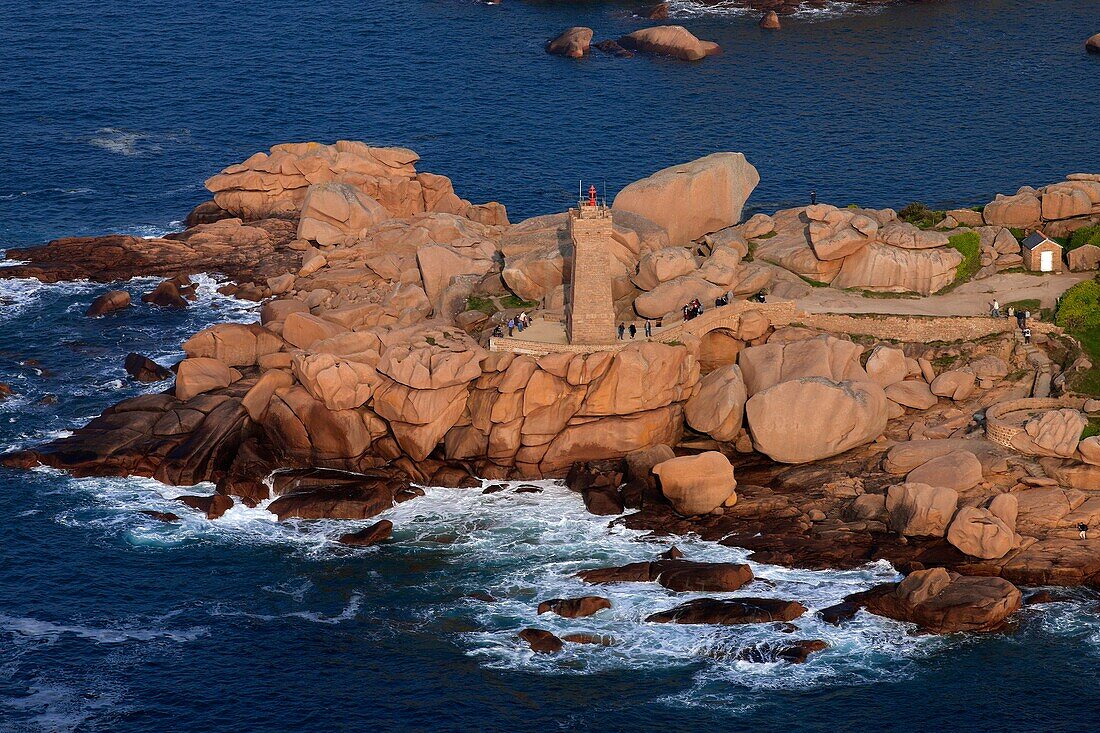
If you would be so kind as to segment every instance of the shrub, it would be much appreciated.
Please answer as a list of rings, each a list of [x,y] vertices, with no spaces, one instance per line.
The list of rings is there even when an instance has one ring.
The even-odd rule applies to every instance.
[[[975,275],[980,268],[980,235],[976,232],[970,231],[950,236],[948,245],[963,254],[963,259],[957,267],[956,271],[955,282],[959,283],[967,281]]]
[[[490,298],[472,295],[467,298],[466,307],[467,310],[475,310],[480,311],[490,316],[496,313],[498,310],[496,306]]]
[[[1055,318],[1056,324],[1072,332],[1087,331],[1100,328],[1100,283],[1095,280],[1089,280],[1078,283],[1065,292],[1060,301]]]
[[[1075,249],[1086,244],[1090,244],[1100,246],[1100,224],[1082,228],[1077,230],[1070,235],[1066,249],[1069,250]]]
[[[931,209],[923,203],[917,202],[912,202],[898,212],[899,218],[922,229],[928,229],[934,226],[943,220],[946,215],[945,211]]]

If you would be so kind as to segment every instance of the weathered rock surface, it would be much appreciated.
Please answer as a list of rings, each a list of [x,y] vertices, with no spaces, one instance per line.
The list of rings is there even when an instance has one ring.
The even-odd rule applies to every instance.
[[[747,397],[746,389],[739,366],[731,364],[712,371],[700,380],[698,392],[685,403],[684,413],[687,423],[695,430],[708,434],[716,440],[728,442],[735,441],[742,428],[745,404]]]
[[[1000,578],[968,577],[938,568],[911,573],[902,583],[878,586],[870,591],[861,599],[869,612],[898,620],[914,623],[922,630],[934,633],[978,632],[998,630],[1009,616],[1022,606],[1022,595],[1014,585]]]
[[[720,53],[720,49],[716,43],[700,40],[683,26],[659,26],[635,31],[618,39],[618,43],[627,49],[668,56],[690,61],[697,61],[709,56]]]
[[[889,525],[892,530],[906,536],[926,536],[943,537],[956,511],[959,495],[953,488],[930,486],[926,484],[908,482],[889,487],[886,498],[886,510],[889,516]]]
[[[805,463],[841,453],[849,449],[872,441],[882,433],[887,424],[887,401],[882,389],[871,381],[839,382],[820,377],[808,377],[783,382],[753,395],[746,404],[746,414],[755,449],[782,463]]]
[[[678,512],[685,515],[704,514],[728,502],[733,495],[736,485],[733,466],[723,454],[715,451],[709,451],[693,456],[677,457],[658,464],[653,468],[654,474],[658,476],[662,492]]]
[[[759,181],[759,174],[742,153],[714,153],[683,165],[667,168],[623,188],[614,199],[613,210],[633,212],[666,229],[671,245],[683,245],[703,235],[737,224],[740,220],[743,205]],[[658,28],[635,32],[642,33],[663,30]]]
[[[370,526],[358,531],[341,535],[338,541],[342,544],[353,546],[368,546],[380,543],[388,539],[392,536],[393,524],[390,520],[382,520]]]
[[[582,27],[571,27],[564,31],[555,38],[547,43],[546,48],[548,53],[574,58],[580,58],[588,53],[593,36],[592,28]]]

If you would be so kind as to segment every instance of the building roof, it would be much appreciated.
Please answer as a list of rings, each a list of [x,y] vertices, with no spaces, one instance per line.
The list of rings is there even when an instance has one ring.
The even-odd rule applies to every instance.
[[[1037,230],[1027,237],[1022,243],[1023,247],[1029,250],[1033,249],[1037,246],[1046,242],[1060,246],[1040,231]]]

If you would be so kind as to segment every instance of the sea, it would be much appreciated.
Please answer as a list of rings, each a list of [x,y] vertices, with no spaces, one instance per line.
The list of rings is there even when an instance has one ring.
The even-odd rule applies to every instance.
[[[278,521],[260,505],[209,522],[174,499],[214,487],[171,487],[143,478],[72,478],[55,470],[0,470],[0,732],[409,731],[1084,731],[1100,720],[1100,594],[1076,588],[1054,603],[1027,607],[1003,634],[935,637],[864,613],[844,627],[827,626],[812,613],[852,592],[900,577],[885,562],[849,571],[805,571],[752,563],[759,580],[741,593],[801,600],[810,610],[793,634],[775,625],[724,627],[646,624],[643,618],[692,597],[640,582],[592,589],[573,577],[578,570],[652,558],[670,543],[586,513],[580,498],[555,481],[538,481],[539,494],[437,488],[382,515],[396,525],[392,542],[366,549],[343,548],[334,538],[365,523]],[[747,208],[762,212],[805,203],[811,190],[824,202],[870,206],[969,206],[1077,171],[1100,171],[1100,57],[1084,53],[1084,39],[1100,30],[1098,0],[940,0],[879,6],[840,2],[785,18],[777,34],[759,30],[756,15],[730,6],[671,0],[671,20],[722,46],[724,54],[695,63],[648,57],[564,59],[544,54],[543,43],[571,25],[589,25],[601,41],[643,27],[633,2],[421,0],[298,2],[0,0],[0,251],[65,236],[118,232],[151,237],[179,229],[188,210],[204,199],[203,179],[278,142],[349,139],[415,149],[421,169],[448,175],[464,198],[505,202],[513,221],[566,208],[582,180],[607,194],[660,168],[718,151],[743,151],[762,176]],[[128,381],[122,359],[135,351],[170,365],[187,335],[215,322],[255,320],[257,305],[220,295],[218,272],[199,276],[199,299],[185,312],[163,312],[143,305],[97,320],[82,314],[106,284],[0,279],[0,378],[15,394],[0,404],[0,453],[64,436],[119,400],[164,387]],[[772,648],[795,639],[823,639],[830,645],[801,666],[736,661],[745,647]],[[526,627],[603,635],[610,645],[570,644],[558,655],[535,655],[516,635]],[[538,601],[594,593],[609,596],[613,607],[585,620],[538,616]],[[690,559],[743,561],[748,553],[688,536],[674,540]],[[114,283],[138,298],[155,279]],[[144,510],[176,511],[180,522],[161,524]]]

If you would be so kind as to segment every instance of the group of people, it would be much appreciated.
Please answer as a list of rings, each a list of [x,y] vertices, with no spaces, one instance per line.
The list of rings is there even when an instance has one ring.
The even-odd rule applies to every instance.
[[[1030,344],[1032,333],[1029,323],[1031,318],[1031,314],[1029,310],[1019,310],[1009,305],[1002,313],[1001,305],[995,297],[990,304],[990,314],[992,318],[1009,317],[1014,317],[1017,322],[1018,328],[1021,332],[1024,339],[1025,344]]]
[[[517,330],[521,333],[532,324],[529,316],[526,312],[522,312],[516,316],[509,318],[505,325],[507,329],[507,336],[512,337]],[[494,330],[492,335],[496,337],[503,337],[503,331],[501,325],[497,325]]]
[[[683,317],[685,321],[690,320],[701,315],[704,311],[704,308],[698,299],[693,299],[682,307]]]
[[[628,326],[623,322],[619,322],[617,329],[618,339],[623,340],[628,332],[631,339],[635,339],[638,331],[637,325],[632,321]],[[653,333],[652,328],[652,322],[647,319],[644,323],[643,329],[645,338],[651,338]]]

